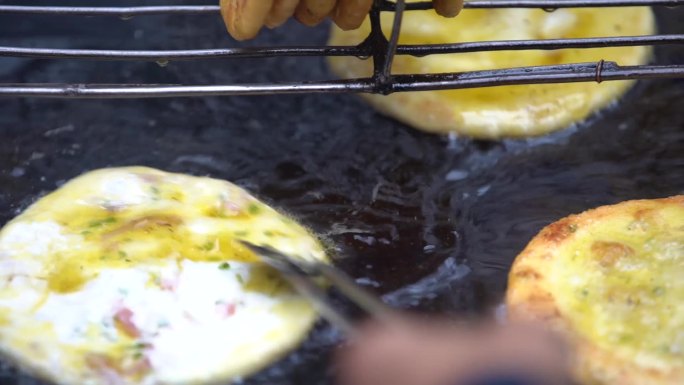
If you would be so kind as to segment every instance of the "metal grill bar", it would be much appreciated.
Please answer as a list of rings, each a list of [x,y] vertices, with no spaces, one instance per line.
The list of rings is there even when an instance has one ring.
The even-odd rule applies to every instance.
[[[77,59],[100,60],[144,60],[151,61],[172,60],[176,61],[187,60],[233,58],[249,58],[283,56],[362,56],[369,53],[369,49],[349,46],[321,47],[275,47],[253,48],[236,48],[189,50],[101,50],[36,48],[6,47],[0,46],[0,56],[35,58],[46,59]]]
[[[423,56],[433,54],[459,53],[489,51],[518,50],[550,50],[576,48],[603,48],[625,46],[684,44],[684,34],[674,34],[670,35],[629,36],[562,39],[520,40],[472,42],[449,44],[417,45],[406,45],[398,47],[397,54],[404,55]]]
[[[163,61],[175,61],[205,59],[273,57],[278,56],[369,56],[373,53],[369,46],[287,47],[237,48],[191,50],[102,50],[31,48],[0,46],[0,56],[45,59],[76,59],[125,61],[130,60]],[[600,48],[626,46],[684,44],[684,34],[675,34],[671,35],[661,35],[564,39],[526,40],[514,40],[425,45],[399,45],[395,54],[404,55],[423,56],[437,54],[514,50],[550,50],[574,48]]]
[[[215,5],[195,6],[145,6],[123,7],[80,7],[58,6],[28,6],[0,5],[0,14],[4,13],[11,14],[38,14],[84,16],[110,16],[127,17],[157,15],[182,14],[215,14],[219,12],[219,6]]]
[[[684,5],[684,0],[656,0],[652,1],[646,0],[544,0],[473,0],[465,2],[464,8],[469,9],[515,8],[539,8],[551,11],[561,8],[605,7],[642,6],[665,6],[674,7]],[[420,2],[407,4],[406,10],[424,10],[433,8],[431,1]],[[381,8],[386,11],[395,11],[395,3],[385,1]]]
[[[684,65],[660,66],[620,66],[612,62],[600,62],[553,66],[524,67],[508,69],[447,74],[395,75],[386,93],[399,92],[473,88],[520,84],[566,83],[591,81],[624,80],[638,78],[646,79],[684,77]],[[359,79],[297,83],[195,86],[165,85],[85,85],[81,84],[65,85],[44,85],[38,84],[0,85],[0,96],[45,97],[83,99],[109,99],[214,96],[263,95],[278,93],[296,94],[309,93],[376,92],[375,79],[370,78]]]
[[[405,9],[405,0],[397,0],[391,35],[389,41],[388,40],[387,54],[382,65],[381,81],[389,81],[391,74],[391,70],[394,58],[397,50],[403,16]]]
[[[92,16],[112,16],[125,17],[178,14],[214,14],[219,12],[219,6],[213,5],[181,6],[147,6],[125,7],[80,7],[58,6],[30,6],[0,5],[0,13],[29,14],[69,15]],[[468,9],[517,8],[537,8],[551,10],[562,8],[601,7],[644,6],[667,6],[672,7],[684,5],[684,0],[472,0],[466,2],[464,7]],[[406,4],[406,10],[418,10],[433,9],[430,1]],[[394,11],[396,5],[392,2],[386,1],[381,4],[380,9],[384,11]]]
[[[181,60],[286,56],[356,56],[373,58],[374,72],[371,78],[295,83],[223,85],[161,85],[139,84],[122,85],[72,84],[0,84],[0,96],[12,96],[95,99],[247,95],[277,94],[362,92],[387,94],[395,92],[454,89],[523,84],[536,84],[660,78],[684,78],[684,65],[621,66],[613,62],[586,63],[516,68],[458,73],[399,75],[390,74],[391,64],[395,54],[420,56],[451,53],[504,50],[548,50],[574,48],[597,48],[621,46],[684,44],[684,34],[670,35],[607,37],[568,39],[497,41],[426,45],[398,45],[398,32],[404,10],[432,8],[431,1],[405,4],[405,0],[394,2],[377,0],[370,14],[371,32],[367,39],[358,46],[285,47],[236,48],[201,50],[168,50],[152,51],[63,49],[0,47],[0,56],[24,57],[42,59],[137,60],[164,62]],[[94,7],[62,7],[0,6],[0,13],[40,13],[64,15],[114,15],[126,18],[139,15],[216,13],[219,6]],[[543,8],[548,11],[572,7],[601,7],[647,5],[684,6],[684,0],[473,0],[465,3],[467,8]],[[382,33],[379,16],[381,11],[396,11],[393,33],[389,41]]]

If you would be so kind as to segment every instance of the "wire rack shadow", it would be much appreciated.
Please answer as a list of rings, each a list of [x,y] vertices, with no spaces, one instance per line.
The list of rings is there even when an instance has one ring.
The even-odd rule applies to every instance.
[[[139,84],[103,85],[93,84],[0,84],[0,96],[12,97],[87,98],[141,98],[315,93],[339,93],[348,92],[388,94],[398,92],[454,89],[523,84],[582,82],[596,82],[633,79],[684,78],[684,64],[623,66],[607,58],[598,62],[474,71],[456,73],[393,75],[391,71],[393,59],[397,55],[423,56],[428,55],[469,52],[507,50],[543,50],[597,48],[606,47],[684,44],[684,34],[663,34],[640,36],[577,38],[571,39],[512,40],[422,45],[398,45],[398,39],[403,16],[406,11],[432,9],[432,1],[415,2],[376,0],[370,13],[371,33],[359,46],[331,46],[309,47],[299,46],[186,50],[100,50],[33,48],[0,46],[0,56],[42,59],[77,60],[148,61],[164,62],[186,60],[272,57],[281,56],[353,56],[373,59],[373,76],[365,78],[264,84],[194,85],[161,85]],[[183,6],[83,7],[0,5],[0,14],[45,14],[57,17],[74,16],[115,16],[123,19],[151,15],[174,15],[219,14],[218,5]],[[684,0],[472,0],[465,3],[466,9],[519,8],[537,8],[551,11],[562,8],[645,6],[673,8],[684,5]],[[394,12],[392,32],[388,39],[382,32],[380,12]]]

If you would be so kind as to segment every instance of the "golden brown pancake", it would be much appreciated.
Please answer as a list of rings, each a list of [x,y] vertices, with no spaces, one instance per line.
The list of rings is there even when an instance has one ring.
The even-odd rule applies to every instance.
[[[565,218],[548,226],[539,233],[516,259],[510,273],[507,300],[509,314],[512,319],[541,321],[568,337],[576,349],[575,373],[582,384],[613,385],[684,385],[684,195],[664,199],[636,200],[598,208]]]
[[[320,244],[306,229],[229,182],[138,167],[96,170],[78,177],[35,203],[0,230],[0,352],[27,371],[60,384],[120,385],[185,384],[225,383],[260,370],[293,348],[305,337],[317,316],[311,305],[238,241],[245,240],[313,260],[327,261]]]
[[[495,139],[499,138],[537,136],[561,129],[584,120],[593,113],[619,99],[632,85],[633,81],[607,81],[599,84],[591,82],[537,85],[526,85],[471,89],[398,93],[390,95],[363,95],[364,99],[379,111],[418,129],[440,134],[455,133],[477,138]],[[547,39],[647,35],[655,33],[654,17],[650,8],[643,7],[615,8],[560,9],[550,13],[536,9],[502,9],[480,10],[466,9],[454,18],[444,18],[431,11],[410,11],[405,13],[399,43],[412,45],[507,40]],[[596,62],[602,59],[615,61],[621,65],[643,64],[649,60],[651,51],[649,47],[617,47],[615,48],[553,50],[499,51],[434,55],[424,57],[400,56],[395,58],[393,69],[394,74],[448,73],[518,67]],[[372,60],[363,60],[353,57],[330,57],[330,69],[341,78],[369,77],[372,73]],[[367,21],[357,30],[345,32],[333,26],[329,43],[333,45],[356,45],[363,41],[371,30]],[[382,22],[387,36],[391,28],[392,13],[382,13]]]

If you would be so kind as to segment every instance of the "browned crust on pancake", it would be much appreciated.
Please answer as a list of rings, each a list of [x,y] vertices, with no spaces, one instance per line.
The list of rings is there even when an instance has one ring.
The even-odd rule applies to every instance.
[[[559,247],[565,243],[573,241],[575,232],[587,226],[595,225],[597,221],[616,215],[631,215],[638,220],[648,218],[654,221],[658,221],[657,209],[667,205],[675,205],[684,206],[684,195],[667,198],[648,200],[634,200],[597,208],[564,218],[546,227],[533,239],[516,259],[510,272],[506,300],[509,318],[513,320],[541,321],[562,334],[572,343],[575,350],[574,372],[581,384],[593,385],[684,385],[684,369],[680,366],[662,370],[639,367],[630,360],[618,357],[609,350],[601,348],[590,341],[575,334],[571,323],[559,308],[553,293],[553,284],[548,281],[548,273],[553,267],[552,261],[556,258]],[[628,252],[628,250],[617,250],[617,252]]]

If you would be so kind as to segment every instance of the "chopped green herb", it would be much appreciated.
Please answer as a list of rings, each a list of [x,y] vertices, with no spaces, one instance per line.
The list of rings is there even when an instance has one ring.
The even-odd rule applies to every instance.
[[[131,260],[127,258],[126,257],[125,262],[130,263],[131,263]]]
[[[214,248],[215,242],[213,241],[208,241],[199,247],[201,250],[208,251],[212,250]]]
[[[273,281],[274,283],[268,295],[271,297],[275,296],[280,290],[284,285],[282,280],[278,279],[276,279]]]
[[[581,291],[581,296],[583,297],[587,297],[589,294],[589,290],[587,288],[583,288]]]
[[[629,342],[633,340],[633,336],[631,335],[624,334],[619,337],[619,342],[624,343],[625,343]]]
[[[244,284],[244,280],[242,276],[238,273],[239,274],[236,274],[237,281],[241,284],[245,285]]]
[[[83,231],[79,234],[86,236],[91,234],[92,232],[87,230],[85,231]]]
[[[101,227],[102,226],[108,224],[114,223],[118,220],[114,217],[109,217],[100,220],[96,220],[89,222],[88,227],[93,228]]]
[[[141,351],[136,351],[135,353],[134,351],[133,358],[137,360],[137,359],[141,359],[143,356],[143,352]]]
[[[230,265],[228,262],[224,262],[220,264],[219,267],[220,270],[229,270],[231,266]]]
[[[151,190],[153,194],[158,195],[160,194],[160,192],[159,188],[155,186],[151,186],[150,189]]]
[[[132,349],[140,350],[145,348],[147,345],[143,342],[136,342],[136,343],[132,345]]]
[[[127,253],[123,251],[119,250],[118,253],[121,258],[123,258],[127,257]]]
[[[249,214],[253,215],[257,215],[261,210],[261,209],[258,204],[252,203],[247,208]]]
[[[239,230],[241,231],[236,231],[233,233],[234,235],[239,237],[243,237],[248,235],[248,232],[243,230]]]
[[[568,230],[573,233],[577,231],[578,227],[577,224],[571,224],[568,226]]]
[[[274,232],[268,230],[264,232],[264,235],[268,237],[271,237],[275,235]]]

